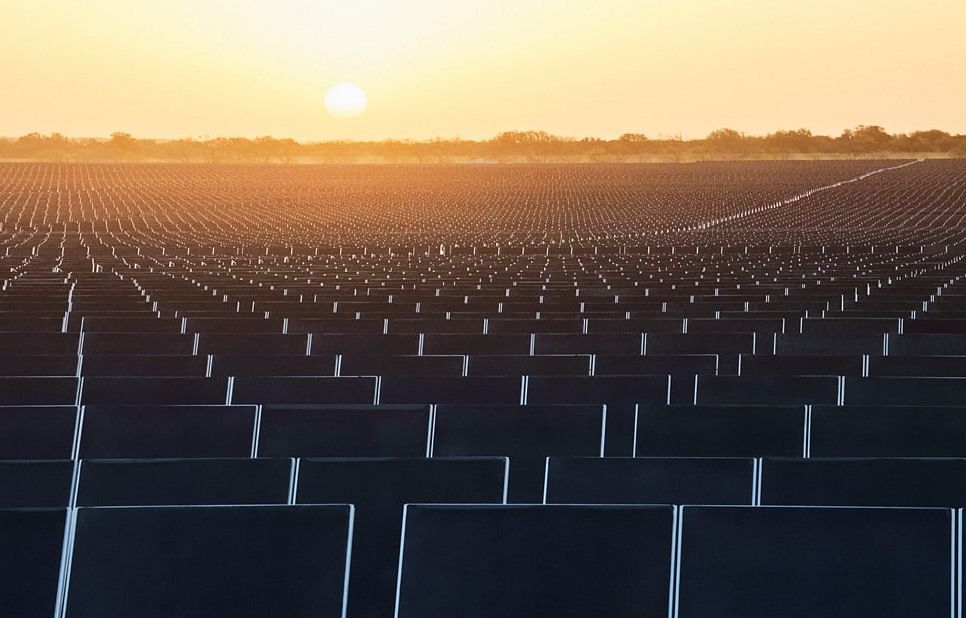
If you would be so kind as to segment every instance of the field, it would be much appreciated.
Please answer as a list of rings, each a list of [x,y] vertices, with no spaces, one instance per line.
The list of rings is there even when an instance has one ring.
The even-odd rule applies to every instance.
[[[352,616],[511,616],[537,602],[536,616],[721,615],[949,615],[956,607],[966,485],[966,160],[857,160],[588,165],[262,165],[0,163],[0,530],[32,530],[8,542],[23,558],[13,574],[25,615],[170,617],[192,615],[200,598],[226,616],[340,615],[347,599]],[[936,507],[929,509],[760,509],[764,506]],[[506,503],[572,505],[511,509]]]

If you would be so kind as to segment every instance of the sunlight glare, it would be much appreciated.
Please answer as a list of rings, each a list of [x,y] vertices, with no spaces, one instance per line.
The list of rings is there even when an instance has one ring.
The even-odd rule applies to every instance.
[[[365,110],[367,101],[364,91],[358,86],[351,83],[343,82],[334,85],[328,91],[325,98],[326,109],[333,115],[340,118],[350,118],[358,116]]]

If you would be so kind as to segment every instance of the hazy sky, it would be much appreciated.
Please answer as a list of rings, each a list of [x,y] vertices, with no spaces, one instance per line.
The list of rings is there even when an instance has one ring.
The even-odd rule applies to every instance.
[[[0,135],[58,131],[73,136],[104,136],[119,130],[146,137],[265,135],[302,139],[369,138],[488,137],[503,130],[540,129],[564,135],[613,137],[627,131],[694,137],[725,126],[753,133],[800,127],[833,134],[860,123],[879,124],[894,132],[933,127],[966,134],[966,0],[396,0],[264,0],[0,0]],[[328,86],[341,81],[355,82],[367,92],[369,107],[359,118],[339,119],[326,113],[323,102]]]

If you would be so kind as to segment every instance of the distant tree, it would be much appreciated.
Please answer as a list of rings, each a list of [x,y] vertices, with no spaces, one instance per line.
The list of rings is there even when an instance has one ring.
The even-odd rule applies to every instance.
[[[111,145],[117,148],[122,148],[132,149],[136,144],[136,139],[131,134],[124,132],[115,132],[111,134]]]
[[[732,144],[740,142],[744,137],[742,133],[730,128],[722,128],[712,131],[708,136],[708,141],[720,144]]]
[[[22,136],[16,140],[16,143],[20,152],[27,156],[34,156],[43,149],[45,142],[45,138],[39,133],[33,132]]]
[[[17,138],[17,143],[26,145],[43,143],[44,139],[43,135],[37,132],[32,132]]]
[[[124,132],[116,132],[111,134],[111,139],[108,144],[109,149],[113,152],[116,157],[122,159],[131,159],[136,157],[138,149],[138,140],[128,133]]]
[[[647,136],[641,133],[623,133],[617,140],[607,143],[606,152],[613,156],[617,156],[620,161],[626,160],[629,155],[640,155],[650,148],[650,141]]]
[[[783,130],[772,133],[765,137],[764,141],[770,151],[777,152],[809,152],[814,151],[815,145],[815,140],[810,130],[804,129],[799,129],[797,130]]]
[[[489,143],[495,151],[493,154],[518,155],[523,155],[530,157],[540,154],[550,154],[563,143],[563,139],[544,131],[511,131],[498,134]]]
[[[299,151],[299,145],[294,139],[288,138],[275,140],[275,152],[280,161],[284,163],[291,163],[297,155]]]
[[[917,131],[912,133],[907,136],[916,151],[929,152],[947,152],[952,150],[955,146],[955,138],[945,131],[935,130]]]
[[[887,150],[893,141],[893,137],[886,132],[883,127],[876,125],[860,125],[853,129],[844,131],[840,137],[839,140],[845,144],[848,152],[871,152]]]
[[[720,154],[743,155],[746,149],[747,143],[747,139],[745,135],[731,128],[723,128],[711,132],[708,136],[706,140],[707,147],[712,151]]]
[[[278,141],[270,136],[261,136],[254,140],[254,154],[256,159],[266,163],[270,161],[275,157],[281,157],[281,154]]]
[[[492,141],[497,143],[508,144],[522,144],[549,143],[560,140],[560,138],[544,131],[509,131],[498,134]]]
[[[68,138],[59,133],[55,133],[45,136],[34,131],[15,140],[19,150],[24,156],[55,160],[63,160],[69,156],[72,144]]]
[[[623,133],[617,140],[624,143],[629,143],[638,144],[647,142],[648,140],[647,136],[643,134],[639,133]]]

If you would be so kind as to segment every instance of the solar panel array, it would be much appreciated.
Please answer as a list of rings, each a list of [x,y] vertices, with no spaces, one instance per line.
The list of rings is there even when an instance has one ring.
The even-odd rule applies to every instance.
[[[0,614],[13,617],[329,616],[449,618],[453,616],[959,616],[962,612],[963,509],[966,497],[966,161],[711,162],[679,165],[339,166],[0,163]]]

